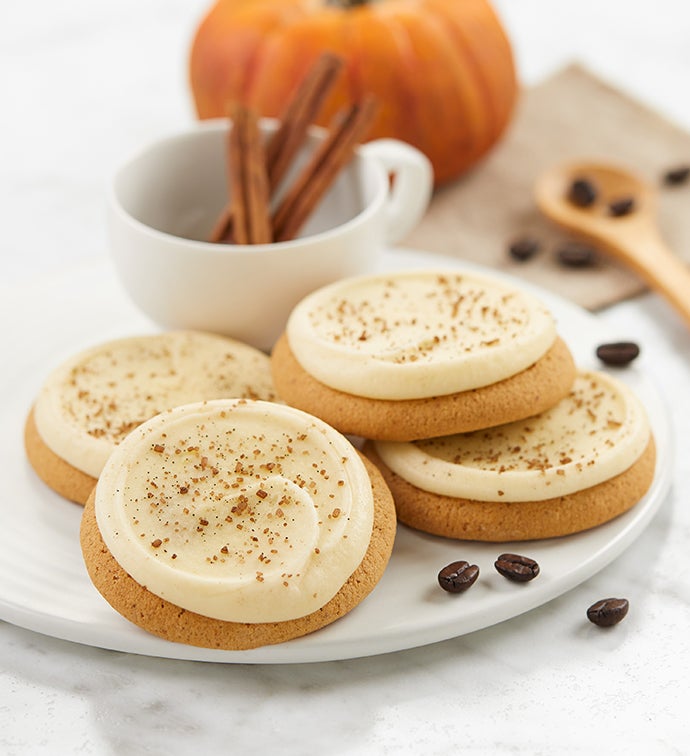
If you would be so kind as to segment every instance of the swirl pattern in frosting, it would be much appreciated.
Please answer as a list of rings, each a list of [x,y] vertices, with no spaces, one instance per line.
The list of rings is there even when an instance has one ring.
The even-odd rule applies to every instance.
[[[154,417],[129,434],[115,450],[103,470],[96,489],[95,512],[102,538],[117,561],[135,580],[156,595],[192,612],[222,620],[248,623],[282,621],[302,617],[324,606],[355,571],[368,549],[372,531],[374,506],[370,480],[359,454],[345,437],[315,417],[284,405],[252,400],[218,400],[181,406]]]

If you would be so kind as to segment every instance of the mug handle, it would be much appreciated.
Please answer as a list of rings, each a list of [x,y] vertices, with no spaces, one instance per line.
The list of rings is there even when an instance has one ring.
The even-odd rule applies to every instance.
[[[422,217],[427,209],[433,189],[433,169],[430,161],[421,151],[403,141],[388,138],[375,140],[364,144],[359,148],[365,155],[378,161],[387,173],[395,175],[387,201],[385,229],[385,244],[392,246],[410,232]]]

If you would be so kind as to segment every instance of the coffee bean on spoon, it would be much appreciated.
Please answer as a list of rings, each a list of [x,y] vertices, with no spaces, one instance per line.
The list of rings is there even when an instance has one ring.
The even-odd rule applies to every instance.
[[[596,350],[597,357],[605,364],[611,366],[626,366],[639,356],[640,350],[638,345],[634,342],[612,342],[599,345]]]
[[[579,177],[574,179],[570,185],[567,195],[570,202],[575,205],[582,208],[589,207],[595,203],[598,196],[598,192],[596,186],[588,179],[584,177]]]
[[[464,592],[476,582],[479,574],[479,569],[477,565],[471,565],[466,561],[455,561],[443,568],[438,574],[438,581],[440,586],[445,590],[452,593],[457,593]]]
[[[628,599],[612,598],[607,598],[596,602],[587,609],[587,618],[593,623],[601,627],[609,627],[619,623],[628,614],[629,604]]]
[[[509,553],[504,553],[499,556],[495,563],[495,568],[500,574],[510,580],[518,582],[526,582],[531,580],[538,576],[540,569],[538,563],[534,560],[526,556]]]
[[[623,217],[632,213],[635,209],[635,199],[631,196],[627,196],[611,201],[608,206],[609,214],[613,217]]]

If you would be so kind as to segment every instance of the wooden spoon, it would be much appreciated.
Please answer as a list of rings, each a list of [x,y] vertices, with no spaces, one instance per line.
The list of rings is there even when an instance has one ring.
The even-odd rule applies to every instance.
[[[538,208],[550,219],[574,233],[587,239],[629,267],[652,288],[668,300],[676,309],[690,328],[690,268],[672,253],[660,236],[656,219],[656,193],[647,183],[628,171],[612,165],[588,163],[571,163],[552,167],[539,177],[535,186],[535,195]],[[589,207],[580,207],[569,200],[568,193],[573,181],[580,178],[588,180],[597,189],[597,200]],[[630,213],[616,217],[610,213],[609,203],[632,197],[635,205]]]

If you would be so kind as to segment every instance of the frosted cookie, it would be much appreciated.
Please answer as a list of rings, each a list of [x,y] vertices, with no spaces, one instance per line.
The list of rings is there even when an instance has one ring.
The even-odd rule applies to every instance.
[[[29,461],[39,477],[58,493],[73,501],[83,504],[93,488],[102,468],[111,452],[131,430],[147,419],[170,407],[199,400],[232,397],[272,400],[276,398],[272,383],[268,357],[260,351],[236,341],[207,333],[182,331],[120,339],[101,344],[75,355],[51,373],[44,383],[25,425],[25,447]]]
[[[582,371],[568,396],[553,408],[533,418],[481,431],[411,443],[369,442],[364,451],[381,470],[394,495],[399,520],[416,529],[451,538],[490,541],[517,541],[566,535],[594,527],[624,513],[640,500],[653,481],[656,451],[645,410],[630,388],[607,374]]]
[[[369,594],[382,576],[392,551],[396,522],[392,497],[379,472],[342,435],[315,417],[284,405],[252,400],[220,400],[177,407],[148,421],[128,435],[111,455],[85,508],[80,532],[83,556],[93,584],[117,612],[149,632],[172,641],[211,648],[244,649],[282,642],[314,631],[345,615]]]
[[[557,336],[554,319],[546,307],[531,295],[488,277],[444,271],[415,271],[346,279],[313,292],[297,305],[272,353],[271,362],[276,390],[286,402],[320,417],[343,432],[375,439],[410,440],[463,432],[513,421],[545,410],[567,394],[575,375],[575,366],[566,344]]]

